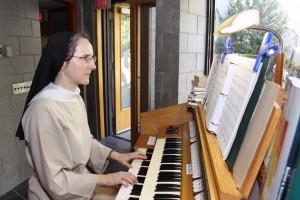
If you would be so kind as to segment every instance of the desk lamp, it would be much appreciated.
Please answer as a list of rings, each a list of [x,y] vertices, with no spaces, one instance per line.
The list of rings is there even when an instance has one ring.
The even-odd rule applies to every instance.
[[[247,10],[242,12],[241,12],[234,15],[229,18],[220,24],[217,28],[214,33],[214,35],[226,35],[246,29],[252,29],[265,31],[273,33],[277,39],[279,43],[280,48],[276,57],[276,68],[275,73],[274,82],[280,85],[281,87],[282,83],[283,63],[284,59],[283,48],[283,42],[281,37],[278,32],[270,28],[259,25],[260,24],[259,15],[259,11],[257,10]]]

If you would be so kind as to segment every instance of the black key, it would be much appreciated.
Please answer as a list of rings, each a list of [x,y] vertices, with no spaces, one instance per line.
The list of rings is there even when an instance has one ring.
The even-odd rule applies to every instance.
[[[127,200],[139,200],[139,198],[137,197],[131,197]]]
[[[148,167],[141,167],[139,170],[138,174],[136,175],[139,175],[146,176],[148,169]]]
[[[166,138],[166,142],[174,142],[174,141],[178,142],[182,142],[182,139],[180,138]]]
[[[130,194],[130,195],[139,196],[141,195],[141,189],[140,191],[138,190],[132,190]]]
[[[181,173],[171,172],[159,172],[158,177],[171,177],[180,178],[181,177]]]
[[[148,171],[148,167],[142,166],[141,166],[139,170],[139,172],[146,171],[147,172]]]
[[[164,147],[167,148],[173,147],[173,148],[177,147],[175,148],[181,148],[182,146],[182,144],[180,143],[165,143]]]
[[[155,200],[167,200],[165,199],[170,200],[180,200],[180,198],[152,198]]]
[[[145,177],[137,176],[138,183],[144,183],[145,179]]]
[[[164,155],[161,161],[161,163],[179,163],[183,160],[180,159],[182,158],[177,156],[178,157],[164,157]]]
[[[176,160],[178,159],[174,160],[166,159],[167,160],[162,160],[161,163],[181,163],[181,160]]]
[[[146,152],[147,160],[148,161],[150,161],[152,158],[152,154],[147,154]]]
[[[143,162],[142,160],[141,166],[149,166],[150,165],[150,161],[146,160],[144,160]]]
[[[153,153],[154,151],[154,149],[148,149],[147,148],[146,153]]]
[[[178,155],[164,155],[163,154],[162,159],[181,159],[182,157]]]
[[[181,189],[181,188],[180,184],[157,184],[156,186],[156,190],[154,191],[180,191]]]
[[[160,166],[160,170],[181,170],[181,165],[171,164],[161,164]]]
[[[181,156],[175,155],[164,155],[163,154],[162,159],[175,159],[173,160],[177,159],[176,160],[180,159],[181,161]]]
[[[171,194],[155,194],[154,197],[156,200],[158,198],[165,199],[180,198],[180,196],[179,195]]]
[[[137,174],[139,176],[146,176],[147,172],[148,171],[142,171]]]
[[[180,188],[172,187],[156,187],[155,191],[160,192],[171,192],[172,190],[172,192],[176,191],[180,191]]]
[[[142,189],[143,185],[133,185],[133,187],[130,195],[140,196]]]
[[[163,154],[181,154],[181,150],[173,149],[165,149],[163,152]]]
[[[172,184],[164,183],[160,183],[155,186],[157,187],[177,187],[178,188],[179,187],[180,189],[181,185],[179,184]]]

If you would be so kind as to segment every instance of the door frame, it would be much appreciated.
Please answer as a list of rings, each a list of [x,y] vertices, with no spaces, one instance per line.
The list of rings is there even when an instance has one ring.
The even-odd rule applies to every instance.
[[[122,79],[122,57],[121,53],[122,49],[121,42],[122,44],[122,34],[121,36],[122,31],[121,18],[123,14],[120,10],[124,8],[129,10],[130,5],[128,4],[121,3],[117,3],[113,5],[114,9],[114,58],[115,86],[114,91],[115,89],[115,116],[116,124],[115,122],[116,127],[115,129],[116,134],[117,134],[123,131],[129,130],[131,125],[130,114],[131,116],[131,109],[130,107],[123,109],[122,100],[122,87],[121,83]]]
[[[147,5],[152,6],[156,4],[156,0],[130,0],[130,25],[131,39],[130,37],[131,47],[131,149],[134,150],[134,146],[138,138],[139,134],[139,125],[140,109],[139,80],[139,74],[140,76],[139,68],[140,56],[138,55],[140,46],[141,45],[138,37],[140,36],[141,32],[138,21],[139,20],[139,16],[138,10],[141,5]],[[150,48],[144,47],[142,47],[148,49]]]

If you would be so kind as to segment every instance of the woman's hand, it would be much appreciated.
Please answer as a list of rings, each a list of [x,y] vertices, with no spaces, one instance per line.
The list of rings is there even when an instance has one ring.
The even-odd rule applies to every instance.
[[[122,184],[123,185],[128,188],[129,184],[133,185],[137,183],[138,183],[136,176],[129,172],[125,172],[121,171],[119,172],[108,174],[98,174],[97,177],[97,186],[113,186]]]
[[[131,164],[128,163],[128,161],[135,159],[143,159],[143,160],[147,159],[147,157],[145,153],[140,152],[136,151],[138,152],[126,153],[122,153],[122,154],[115,151],[113,151],[110,155],[110,159],[116,160],[117,161],[127,167],[130,168],[132,167]]]

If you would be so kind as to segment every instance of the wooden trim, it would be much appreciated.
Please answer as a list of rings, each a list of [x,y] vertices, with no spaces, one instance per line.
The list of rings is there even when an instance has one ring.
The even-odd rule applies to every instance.
[[[280,85],[281,87],[282,83],[283,69],[284,65],[283,67],[284,59],[284,54],[282,53],[278,53],[276,57],[276,67],[275,71],[274,82]]]
[[[200,137],[201,147],[204,163],[205,172],[206,174],[207,190],[209,194],[210,199],[219,199],[215,181],[213,171],[213,166],[212,168],[213,163],[211,163],[209,154],[208,149],[209,143],[208,145],[205,139],[206,130],[205,126],[205,122],[202,117],[200,111],[195,110],[195,112],[196,118],[194,119],[195,121],[198,125],[199,129],[199,133]]]
[[[130,39],[130,43],[131,49],[130,47],[131,61],[131,149],[133,150],[136,142],[138,138],[138,103],[137,99],[138,95],[137,88],[137,79],[138,75],[136,59],[137,59],[136,51],[137,45],[137,29],[136,25],[137,15],[137,5],[135,1],[136,0],[132,0],[131,2],[130,0],[130,32],[131,34]]]
[[[208,186],[209,190],[209,194],[211,195],[211,199],[234,200],[238,200],[242,199],[242,195],[236,186],[236,184],[222,157],[220,149],[216,139],[216,136],[212,134],[206,129],[205,120],[205,110],[200,106],[197,108],[195,108],[196,115],[198,115],[197,120],[198,127],[201,127],[201,130],[199,130],[200,137],[201,139],[201,143],[207,177]]]
[[[140,59],[140,66],[144,66],[139,68],[140,74],[139,85],[140,91],[143,91],[143,95],[142,98],[140,98],[139,102],[140,112],[146,112],[149,110],[149,106],[150,102],[149,103],[150,90],[149,81],[150,83],[149,72],[150,74],[149,49],[149,8],[141,7],[140,10],[140,23],[143,24],[140,28],[139,32],[144,34],[140,34],[140,42],[139,46],[144,47],[139,49],[139,53],[138,55]]]
[[[133,151],[134,147],[139,135],[138,125],[139,127],[139,111],[140,113],[139,104],[139,83],[138,85],[139,79],[139,72],[138,65],[140,57],[137,55],[139,46],[138,45],[139,38],[137,38],[139,34],[138,19],[138,9],[139,5],[147,4],[150,5],[155,5],[156,1],[157,0],[131,0],[130,3],[130,26],[131,36],[130,40],[131,48],[131,147]]]
[[[123,101],[122,94],[123,90],[122,85],[122,51],[123,51],[122,46],[122,16],[130,17],[131,16],[126,14],[126,15],[119,12],[122,8],[125,8],[129,10],[129,4],[122,4],[116,3],[118,4],[114,4],[114,59],[114,80],[115,85],[114,89],[115,99],[114,103],[115,109],[115,122],[116,120],[115,127],[116,133],[119,133],[127,129],[130,129],[131,125],[131,117],[130,119],[131,111],[131,106],[129,107],[123,108]],[[131,98],[130,95],[129,98]]]
[[[99,111],[100,115],[99,119],[100,129],[100,138],[105,138],[105,119],[104,110],[105,112],[104,104],[104,100],[103,81],[103,69],[102,62],[103,64],[102,56],[103,58],[102,45],[102,39],[101,41],[102,35],[102,25],[101,10],[97,10],[96,13],[97,29],[96,27],[97,33],[97,53],[98,63],[97,67],[98,75],[98,80],[99,88],[98,86],[99,104]]]
[[[141,135],[155,134],[159,134],[159,133],[161,126],[168,124],[171,125],[192,121],[193,117],[192,112],[188,112],[187,104],[183,103],[185,104],[180,104],[163,108],[158,109],[151,111],[141,113]]]
[[[68,6],[69,14],[69,23],[70,31],[72,31],[76,32],[76,5],[74,1],[72,3],[70,2]]]

